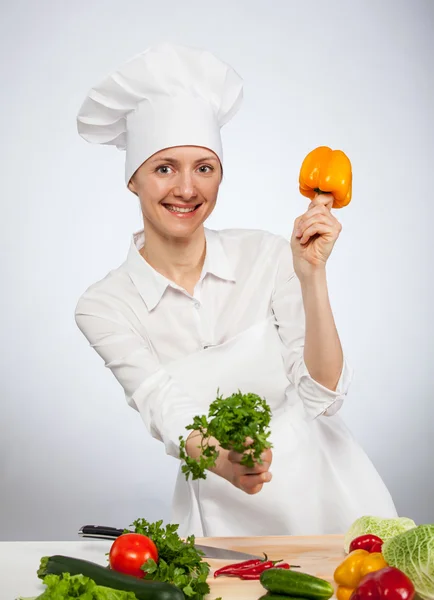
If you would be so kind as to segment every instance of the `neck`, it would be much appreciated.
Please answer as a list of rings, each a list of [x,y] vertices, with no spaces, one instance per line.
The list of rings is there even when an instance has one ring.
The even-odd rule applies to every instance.
[[[156,270],[169,279],[182,287],[192,294],[195,286],[200,277],[205,258],[206,242],[204,228],[200,227],[192,236],[187,238],[165,237],[148,225],[145,220],[144,226],[145,240],[144,247],[139,251],[143,258]]]

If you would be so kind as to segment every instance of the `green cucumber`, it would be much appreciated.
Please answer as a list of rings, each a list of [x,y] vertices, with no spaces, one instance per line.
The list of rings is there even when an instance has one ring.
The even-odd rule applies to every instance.
[[[334,590],[331,584],[325,580],[297,571],[278,569],[270,569],[260,574],[260,582],[270,593],[312,600],[327,600],[333,596]]]
[[[138,600],[184,600],[184,594],[179,588],[172,584],[150,580],[144,580],[112,570],[92,562],[80,559],[58,555],[48,557],[44,557],[41,561],[40,569],[38,571],[38,577],[42,579],[49,574],[60,575],[67,572],[72,575],[76,575],[80,574],[90,578],[98,585],[118,590],[134,592]]]

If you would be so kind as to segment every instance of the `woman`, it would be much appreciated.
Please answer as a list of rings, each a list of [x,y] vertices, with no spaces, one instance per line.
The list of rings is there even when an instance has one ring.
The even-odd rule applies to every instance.
[[[78,326],[124,388],[128,404],[139,411],[150,434],[164,443],[168,454],[179,458],[179,436],[186,438],[188,455],[199,457],[198,433],[185,430],[195,415],[205,414],[218,389],[225,397],[240,389],[266,398],[273,411],[271,426],[273,449],[264,453],[263,462],[250,469],[241,466],[240,456],[221,449],[218,461],[205,480],[187,481],[180,471],[174,495],[172,520],[180,525],[180,533],[203,536],[342,533],[360,515],[397,516],[391,497],[372,464],[336,414],[346,396],[352,373],[343,355],[327,292],[326,263],[342,228],[330,211],[333,197],[320,194],[295,222],[291,241],[264,231],[238,230],[212,231],[203,226],[215,206],[222,175],[222,153],[220,129],[238,110],[242,97],[242,82],[235,71],[209,53],[185,47],[162,45],[136,56],[89,93],[78,115],[79,133],[88,141],[116,146],[126,150],[126,185],[140,200],[145,229],[134,236],[126,262],[87,290],[78,303],[76,314]]]

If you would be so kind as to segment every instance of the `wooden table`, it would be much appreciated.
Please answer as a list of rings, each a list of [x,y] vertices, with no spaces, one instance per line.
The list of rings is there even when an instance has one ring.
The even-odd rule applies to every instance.
[[[83,540],[75,542],[0,542],[0,600],[15,600],[18,596],[29,597],[38,595],[45,589],[36,575],[41,557],[56,554],[62,554],[90,560],[103,565],[107,564],[105,554],[109,549],[112,542],[100,540]],[[300,565],[302,571],[325,579],[334,585],[333,572],[344,557],[343,544],[343,535],[330,535],[328,536],[288,537],[284,536],[240,538],[209,538],[197,539],[198,543],[243,551],[260,555],[264,552],[273,560],[282,559],[292,564]],[[206,559],[212,567],[210,580],[211,592],[206,600],[214,600],[220,596],[224,600],[258,600],[265,592],[260,583],[255,581],[244,581],[233,578],[212,578],[214,570],[232,561],[226,561]]]
[[[301,565],[298,570],[327,580],[336,588],[333,578],[334,571],[345,556],[343,548],[343,535],[329,535],[327,536],[286,536],[235,538],[204,538],[200,543],[262,555],[264,551],[271,560],[283,559],[290,564]],[[224,600],[257,600],[266,592],[259,582],[220,577],[220,578],[210,580],[211,592],[207,599],[211,600],[220,597]],[[212,568],[212,572],[227,562],[207,559]]]

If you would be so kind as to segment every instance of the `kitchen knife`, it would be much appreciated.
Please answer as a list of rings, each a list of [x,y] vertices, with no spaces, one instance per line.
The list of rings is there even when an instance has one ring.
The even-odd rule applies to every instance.
[[[206,558],[226,560],[237,560],[264,559],[262,557],[246,553],[222,548],[195,544],[196,549],[203,551]],[[113,540],[123,534],[124,530],[111,527],[102,526],[86,525],[81,528],[78,533],[79,536],[85,538],[104,539]]]

